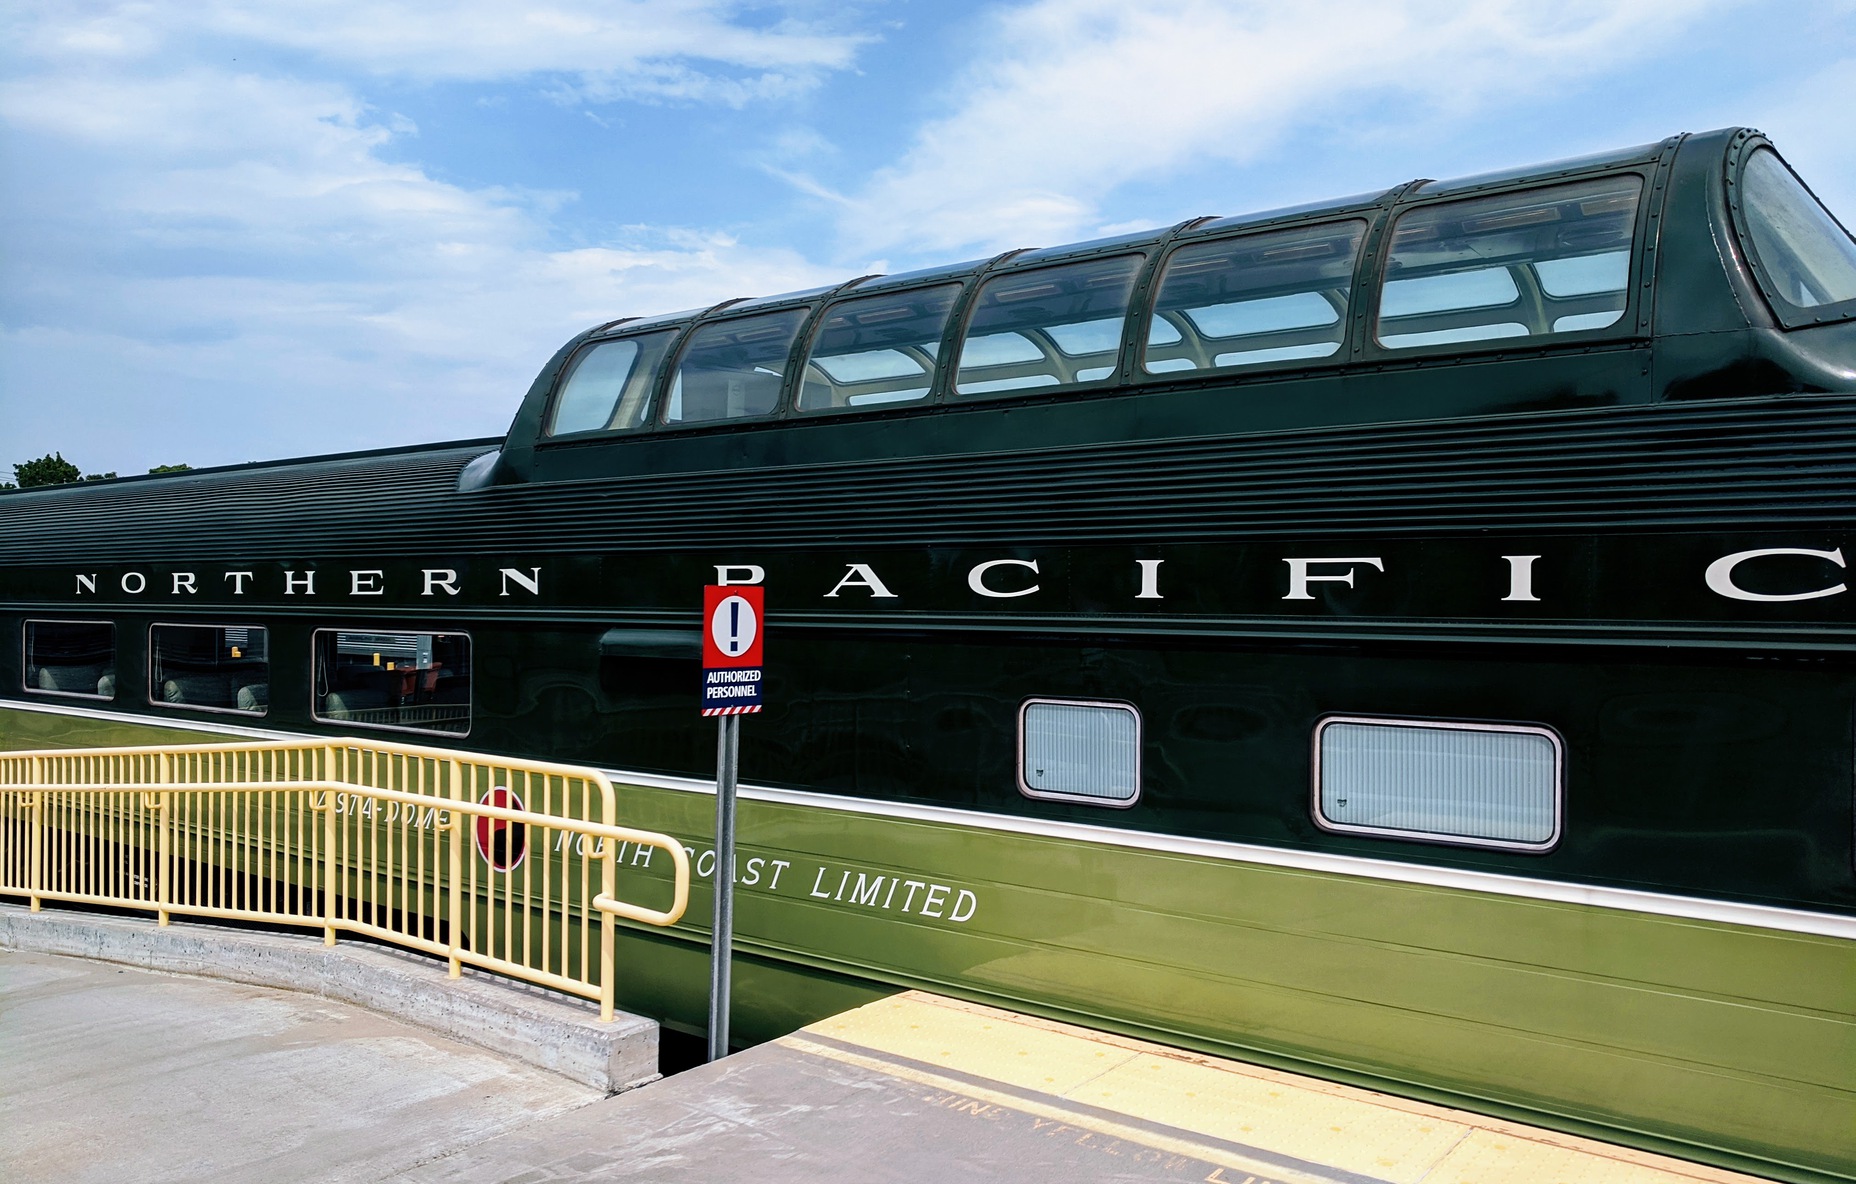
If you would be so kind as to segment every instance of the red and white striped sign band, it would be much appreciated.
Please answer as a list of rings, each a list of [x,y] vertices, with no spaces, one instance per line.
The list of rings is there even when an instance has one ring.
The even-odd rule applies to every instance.
[[[736,715],[761,712],[761,705],[745,705],[716,708],[704,708],[701,713],[702,717]]]

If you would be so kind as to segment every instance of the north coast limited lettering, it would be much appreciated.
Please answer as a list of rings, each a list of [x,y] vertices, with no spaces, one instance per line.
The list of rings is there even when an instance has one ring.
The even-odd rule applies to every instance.
[[[964,926],[980,912],[981,897],[971,888],[893,869],[854,867],[813,860],[797,861],[741,851],[737,851],[734,881],[739,889],[789,897],[831,907],[930,919]],[[716,856],[714,847],[685,846],[695,879],[706,880],[714,875]],[[637,846],[628,861],[622,848],[618,860],[623,867],[651,868],[653,848]],[[557,840],[557,850],[567,841]]]

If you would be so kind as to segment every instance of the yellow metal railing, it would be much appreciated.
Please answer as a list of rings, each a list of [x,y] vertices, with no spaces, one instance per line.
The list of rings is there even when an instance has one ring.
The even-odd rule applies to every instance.
[[[36,912],[44,899],[150,909],[164,926],[176,914],[317,926],[331,946],[340,932],[360,933],[449,959],[452,978],[467,964],[598,1001],[602,1021],[613,1016],[615,918],[666,927],[680,919],[687,905],[690,867],[682,844],[667,835],[617,826],[613,786],[596,770],[348,738],[326,741],[0,753],[0,895],[26,896]],[[661,848],[672,857],[671,901],[662,910],[615,898],[616,868],[626,850]]]

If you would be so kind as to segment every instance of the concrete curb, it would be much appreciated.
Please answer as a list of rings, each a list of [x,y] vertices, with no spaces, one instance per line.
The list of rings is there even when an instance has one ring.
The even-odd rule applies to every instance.
[[[354,941],[325,948],[319,936],[271,933],[176,921],[160,928],[153,919],[50,910],[34,914],[24,905],[0,904],[0,950],[62,955],[312,994],[350,1003],[463,1042],[470,1043],[611,1094],[658,1079],[658,1023],[619,1011],[611,1023],[600,1023],[591,1004],[552,992],[466,970],[463,979],[449,980],[443,964],[419,954]]]

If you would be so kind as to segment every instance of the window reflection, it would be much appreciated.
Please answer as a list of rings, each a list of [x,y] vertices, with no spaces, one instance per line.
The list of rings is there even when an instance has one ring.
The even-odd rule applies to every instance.
[[[1163,268],[1147,337],[1143,369],[1152,374],[1240,367],[1325,357],[1338,352],[1345,333],[1345,317],[1354,265],[1365,228],[1364,221],[1352,220],[1337,224],[1267,232],[1190,244],[1173,252]]]
[[[1627,304],[1631,246],[1642,180],[1631,174],[1421,207],[1402,216],[1394,227],[1379,311],[1377,337],[1383,347],[1397,349],[1606,329],[1620,322]]]
[[[683,352],[666,402],[664,423],[694,423],[765,416],[776,410],[789,355],[808,310],[802,308],[708,324],[696,329]]]
[[[106,622],[54,621],[26,621],[24,632],[24,689],[33,692],[110,699],[115,697],[114,625]]]
[[[1746,221],[1771,295],[1795,307],[1810,308],[1856,299],[1856,242],[1805,188],[1772,150],[1761,148],[1750,156],[1744,169]]]
[[[998,276],[986,283],[977,296],[960,354],[955,389],[961,395],[1023,391],[1108,379],[1114,373],[1133,284],[1143,258],[1138,255],[1126,255]]]
[[[464,734],[470,730],[471,708],[470,638],[462,634],[319,630],[316,635],[315,715],[322,720],[366,726]]]
[[[565,372],[549,419],[549,436],[592,431],[632,430],[643,423],[652,384],[673,333],[660,333],[638,337],[596,342],[582,348]]]
[[[260,627],[156,625],[150,629],[151,658],[150,675],[151,700],[173,706],[212,711],[236,711],[262,715],[268,710],[268,631]]]
[[[808,359],[798,402],[800,411],[840,410],[901,404],[923,400],[930,393],[935,364],[949,314],[961,287],[956,283],[923,289],[867,296],[845,301],[827,310]]]

